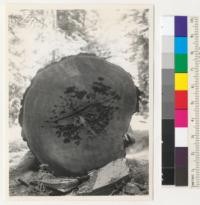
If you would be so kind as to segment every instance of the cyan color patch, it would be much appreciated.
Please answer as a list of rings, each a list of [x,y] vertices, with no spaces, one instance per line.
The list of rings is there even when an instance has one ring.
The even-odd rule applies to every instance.
[[[175,53],[178,54],[187,54],[188,48],[187,37],[175,37]]]

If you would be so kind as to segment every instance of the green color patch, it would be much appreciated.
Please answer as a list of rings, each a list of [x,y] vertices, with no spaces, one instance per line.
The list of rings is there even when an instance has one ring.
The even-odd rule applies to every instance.
[[[176,54],[175,57],[175,72],[178,73],[187,73],[188,67],[188,59],[187,54]]]

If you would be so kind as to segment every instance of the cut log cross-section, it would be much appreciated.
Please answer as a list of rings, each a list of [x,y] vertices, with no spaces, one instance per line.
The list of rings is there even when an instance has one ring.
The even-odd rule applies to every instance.
[[[128,129],[132,114],[136,112],[138,99],[137,90],[130,75],[120,67],[110,63],[101,58],[91,55],[80,54],[78,55],[65,57],[58,62],[53,63],[40,70],[33,79],[23,98],[20,119],[20,123],[22,127],[23,138],[27,141],[29,148],[41,163],[46,164],[53,170],[56,175],[74,176],[86,174],[90,170],[99,168],[112,161],[124,156],[125,152],[123,144],[123,136]]]

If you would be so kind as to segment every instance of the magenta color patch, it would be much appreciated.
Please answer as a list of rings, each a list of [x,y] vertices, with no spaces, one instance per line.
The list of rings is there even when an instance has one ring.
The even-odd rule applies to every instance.
[[[188,110],[175,110],[175,127],[188,127]]]

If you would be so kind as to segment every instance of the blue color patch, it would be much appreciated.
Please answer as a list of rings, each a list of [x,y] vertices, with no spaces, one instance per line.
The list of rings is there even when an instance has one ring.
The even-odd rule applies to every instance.
[[[188,45],[187,41],[187,37],[175,37],[175,53],[178,54],[187,54],[188,47],[187,43]]]

